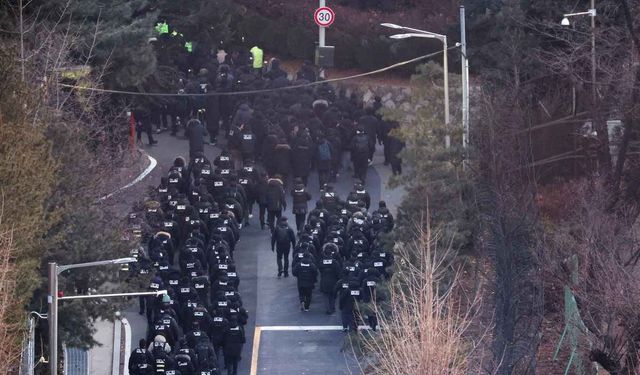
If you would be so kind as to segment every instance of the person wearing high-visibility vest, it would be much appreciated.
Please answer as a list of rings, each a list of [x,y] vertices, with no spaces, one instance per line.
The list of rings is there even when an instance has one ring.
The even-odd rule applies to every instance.
[[[263,50],[258,47],[259,46],[255,46],[249,51],[252,55],[253,65],[254,71],[259,74],[262,72],[264,55]]]
[[[158,22],[155,27],[156,32],[161,35],[170,33],[169,32],[169,25],[164,21],[162,22]]]

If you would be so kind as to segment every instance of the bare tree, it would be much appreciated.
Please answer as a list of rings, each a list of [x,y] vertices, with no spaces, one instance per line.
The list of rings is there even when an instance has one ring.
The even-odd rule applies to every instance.
[[[465,374],[473,371],[473,357],[483,336],[475,337],[469,333],[481,302],[479,293],[469,293],[461,283],[460,270],[453,265],[455,251],[449,246],[443,246],[438,234],[431,232],[430,227],[416,226],[416,240],[408,244],[398,244],[395,250],[398,269],[391,282],[388,302],[374,302],[373,309],[379,317],[380,334],[362,330],[360,334],[367,354],[360,364],[366,373],[395,375],[400,374],[414,375]]]
[[[605,178],[594,181],[575,181],[572,185],[569,209],[549,233],[546,242],[545,260],[548,265],[547,276],[569,286],[576,297],[581,318],[584,322],[581,353],[592,361],[597,362],[612,374],[638,374],[638,361],[640,330],[640,314],[636,311],[640,301],[640,294],[637,287],[640,283],[640,251],[638,247],[640,240],[640,225],[635,218],[635,209],[631,207],[614,213],[608,211],[609,193]],[[577,255],[577,269],[573,269],[567,261]]]

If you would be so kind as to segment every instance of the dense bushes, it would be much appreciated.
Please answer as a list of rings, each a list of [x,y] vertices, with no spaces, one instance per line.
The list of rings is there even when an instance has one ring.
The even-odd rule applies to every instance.
[[[339,68],[348,69],[374,70],[401,61],[409,59],[441,49],[441,45],[436,41],[432,43],[422,40],[394,41],[382,35],[362,35],[346,32],[337,28],[331,28],[327,33],[327,45],[335,45],[335,66]],[[318,37],[316,28],[297,24],[284,28],[280,26],[284,23],[291,23],[291,21],[282,19],[269,19],[257,13],[249,12],[237,20],[237,27],[236,39],[244,38],[247,46],[256,44],[262,47],[267,54],[274,54],[285,59],[304,59],[313,60]]]

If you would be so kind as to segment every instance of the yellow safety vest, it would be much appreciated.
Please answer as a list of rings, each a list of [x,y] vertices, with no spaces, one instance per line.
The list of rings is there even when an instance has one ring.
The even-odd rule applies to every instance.
[[[253,68],[256,69],[261,69],[263,66],[263,50],[256,46],[254,46],[250,51],[252,55],[253,59]]]

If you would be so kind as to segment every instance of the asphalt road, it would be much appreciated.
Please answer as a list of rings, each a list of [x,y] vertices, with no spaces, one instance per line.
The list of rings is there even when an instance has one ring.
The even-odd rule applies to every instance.
[[[343,350],[344,334],[336,330],[327,330],[327,326],[340,326],[339,312],[332,315],[326,315],[320,294],[316,289],[309,312],[300,312],[298,301],[295,277],[277,279],[275,256],[270,250],[270,239],[268,230],[260,230],[256,206],[249,227],[244,227],[235,255],[240,282],[239,291],[250,317],[246,330],[247,341],[244,347],[239,369],[240,374],[264,374],[275,375],[308,374],[338,374],[361,373],[349,350]],[[158,168],[141,184],[158,185],[160,176],[165,174],[177,155],[188,156],[188,146],[187,141],[161,133],[157,138],[158,144],[151,147],[145,146],[148,153],[158,160]],[[369,168],[366,186],[371,196],[372,208],[376,208],[382,194],[392,208],[403,194],[398,191],[385,191],[382,180],[388,177],[387,167],[381,166],[381,150],[378,150],[373,167]],[[132,306],[125,314],[132,327],[132,348],[136,348],[138,339],[146,336],[146,320],[137,313],[137,306]],[[351,173],[343,171],[334,187],[344,199],[354,184]],[[315,201],[319,195],[317,174],[312,174],[309,183],[309,189]],[[218,154],[219,148],[206,145],[205,155],[212,161]],[[290,210],[292,206],[288,195],[288,211],[284,214],[290,218],[290,225],[296,227]],[[260,340],[254,343],[254,335],[259,331]],[[254,350],[257,354],[256,358],[251,358]]]

